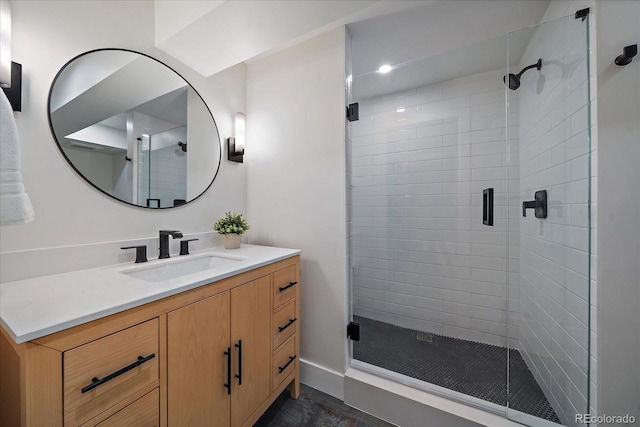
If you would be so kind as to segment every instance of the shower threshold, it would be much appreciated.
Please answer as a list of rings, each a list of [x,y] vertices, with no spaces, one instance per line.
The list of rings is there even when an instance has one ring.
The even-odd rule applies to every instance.
[[[401,327],[363,317],[355,316],[353,320],[360,323],[360,341],[353,343],[353,359],[369,364],[501,406],[506,406],[507,402],[506,378],[507,348],[461,339],[457,339]],[[510,378],[509,409],[560,424],[560,421],[517,350],[509,349]]]

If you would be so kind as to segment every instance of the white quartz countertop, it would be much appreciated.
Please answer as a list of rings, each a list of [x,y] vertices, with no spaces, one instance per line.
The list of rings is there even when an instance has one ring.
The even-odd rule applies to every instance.
[[[0,323],[17,343],[22,343],[173,295],[299,254],[300,250],[243,244],[240,249],[228,250],[218,247],[194,252],[187,256],[173,256],[169,259],[155,260],[137,264],[131,263],[114,265],[70,272],[4,283],[0,283]],[[166,265],[166,271],[173,272],[171,264],[176,264],[205,257],[212,255],[232,260],[207,269],[173,278],[151,281],[134,277],[136,270],[144,270],[157,266]]]

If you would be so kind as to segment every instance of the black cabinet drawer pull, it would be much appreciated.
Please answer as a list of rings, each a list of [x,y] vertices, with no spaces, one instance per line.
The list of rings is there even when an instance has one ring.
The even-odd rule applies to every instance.
[[[297,355],[293,355],[295,356],[290,356],[288,362],[283,366],[278,368],[279,372],[280,373],[281,373],[296,359]]]
[[[84,387],[80,390],[83,394],[123,374],[131,370],[152,359],[155,358],[155,354],[152,354],[146,357],[139,356],[137,361],[101,379],[94,377],[91,384]]]
[[[236,345],[235,343],[235,347],[238,348],[238,362],[239,360],[238,367],[238,372],[239,373],[234,376],[238,379],[238,384],[241,385],[242,383],[242,342],[240,339]]]
[[[279,287],[279,291],[282,292],[287,289],[290,288],[298,283],[297,281],[293,281],[295,282],[290,282],[288,285],[283,287]]]
[[[289,321],[286,325],[279,327],[278,328],[279,332],[281,332],[283,331],[293,324],[297,319],[298,318],[292,318],[294,319],[289,319]]]
[[[231,393],[231,349],[229,346],[227,350],[223,353],[227,356],[227,381],[224,385],[224,387],[228,389],[227,390],[228,395],[232,394]]]

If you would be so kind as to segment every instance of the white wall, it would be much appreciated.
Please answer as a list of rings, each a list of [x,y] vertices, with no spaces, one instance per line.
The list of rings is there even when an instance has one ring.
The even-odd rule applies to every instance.
[[[216,144],[192,144],[188,145],[187,156],[187,180],[186,199],[190,200],[202,194],[208,187],[211,183],[211,177],[218,165],[210,159],[216,159],[221,156],[221,161],[226,161],[226,135],[220,135],[220,145]],[[196,124],[210,119],[210,113],[203,105],[198,95],[191,89],[188,90],[187,107],[188,114],[187,121],[187,132],[186,139],[182,142],[197,141],[210,141],[218,138],[218,135],[212,134],[216,131],[210,127],[199,126]],[[241,82],[244,87],[244,75]],[[234,87],[232,83],[230,86]]]
[[[66,147],[65,152],[76,168],[86,177],[91,180],[94,184],[108,193],[115,194],[114,183],[114,156],[109,153],[86,151],[85,150]]]
[[[112,158],[113,168],[111,176],[114,194],[119,199],[133,202],[133,188],[132,184],[133,180],[133,168],[132,161],[126,160],[126,152],[116,153],[111,156]]]
[[[640,57],[636,56],[631,64],[623,67],[616,66],[613,62],[624,46],[640,43],[640,1],[598,1],[596,11],[598,59],[597,63],[598,191],[597,243],[598,265],[597,313],[593,313],[598,325],[597,344],[597,375],[597,414],[619,415],[630,414],[640,420],[640,306],[640,171],[640,161]]]
[[[508,335],[517,336],[517,283],[512,281],[510,310],[515,310],[507,316],[507,232],[512,232],[512,244],[516,243],[518,220],[508,229],[508,190],[517,192],[517,179],[508,188],[506,128],[503,75],[504,68],[379,97],[360,100],[360,120],[353,123],[353,140],[351,156],[352,232],[354,314],[404,327],[452,337],[505,346],[507,342],[507,319],[513,325]],[[482,224],[483,192],[484,188],[495,188],[494,226]],[[509,134],[518,136],[517,100],[509,113]],[[512,250],[511,275],[516,278],[518,269],[518,250]],[[511,149],[513,161],[518,157],[517,144],[513,143]],[[509,173],[519,175],[516,161]]]
[[[346,280],[345,150],[344,101],[345,29],[339,28],[247,66],[247,129],[245,162],[248,172],[248,217],[251,223],[250,243],[301,248],[301,314],[301,359],[329,374],[331,386],[311,385],[342,396],[342,375],[345,370],[347,285]]]
[[[0,251],[7,251],[129,239],[156,237],[160,228],[179,229],[186,233],[210,230],[215,220],[227,211],[246,212],[246,175],[244,166],[223,161],[218,177],[205,195],[187,206],[168,210],[152,211],[123,204],[110,199],[80,179],[60,154],[50,133],[47,116],[47,99],[49,88],[57,72],[68,60],[87,50],[106,47],[122,47],[147,53],[165,62],[184,76],[204,98],[216,120],[221,138],[231,135],[233,114],[246,108],[245,85],[245,68],[242,64],[206,79],[170,57],[154,49],[154,17],[153,2],[113,1],[21,1],[13,3],[13,59],[23,65],[23,109],[16,116],[22,151],[23,180],[35,209],[35,221],[21,226],[2,227]]]

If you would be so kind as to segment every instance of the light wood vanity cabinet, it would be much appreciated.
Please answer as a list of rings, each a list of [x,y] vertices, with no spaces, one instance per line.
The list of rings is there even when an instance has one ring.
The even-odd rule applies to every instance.
[[[230,425],[241,426],[270,395],[269,361],[270,343],[270,318],[271,314],[270,293],[271,276],[265,276],[256,280],[169,313],[168,318],[168,360],[170,373],[168,382],[169,408],[169,425],[180,426],[225,426]]]
[[[187,427],[192,426],[251,426],[285,388],[289,386],[294,399],[299,396],[299,257],[295,256],[188,291],[22,344],[16,344],[0,326],[0,427],[83,426]]]

